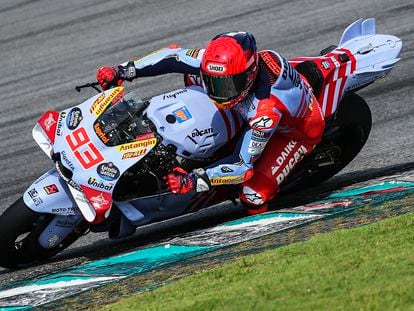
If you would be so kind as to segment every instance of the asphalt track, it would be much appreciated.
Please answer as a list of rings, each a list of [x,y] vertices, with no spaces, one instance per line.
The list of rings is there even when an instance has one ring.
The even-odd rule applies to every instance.
[[[324,187],[333,188],[340,182],[349,182],[358,177],[371,175],[398,165],[411,166],[414,161],[414,108],[412,101],[414,94],[414,54],[413,50],[414,32],[414,5],[411,0],[389,2],[385,0],[373,1],[237,1],[233,0],[213,1],[91,1],[2,0],[0,4],[0,142],[0,212],[20,196],[33,180],[50,167],[50,163],[31,138],[31,130],[39,116],[48,109],[61,110],[79,102],[92,95],[94,91],[75,92],[73,86],[94,80],[96,69],[103,65],[113,65],[142,56],[161,47],[174,43],[187,47],[202,47],[217,33],[232,30],[246,30],[255,34],[260,49],[275,49],[287,57],[317,55],[321,49],[338,42],[344,28],[358,18],[377,17],[377,32],[396,35],[403,40],[402,60],[388,77],[359,92],[370,105],[374,122],[370,138],[360,155],[335,179],[326,183]],[[146,98],[182,86],[182,80],[179,74],[133,81],[128,87],[137,88],[142,96]],[[0,283],[53,271],[86,259],[73,255],[41,266],[12,273],[1,270]],[[77,247],[92,245],[85,250],[98,256],[102,236],[90,234],[74,246],[76,255],[83,253]],[[158,230],[145,227],[135,239],[146,238]],[[167,226],[175,227],[170,221]],[[232,210],[229,206],[226,215]]]

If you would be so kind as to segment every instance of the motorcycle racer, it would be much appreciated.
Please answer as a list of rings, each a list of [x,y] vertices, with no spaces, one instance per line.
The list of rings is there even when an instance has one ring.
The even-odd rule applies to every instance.
[[[231,109],[240,114],[248,125],[243,135],[238,162],[218,165],[207,169],[196,169],[189,173],[182,168],[177,167],[165,177],[169,188],[173,193],[182,194],[192,191],[205,191],[216,185],[242,184],[240,199],[250,215],[267,211],[267,202],[275,197],[281,184],[294,168],[320,141],[324,130],[325,122],[319,105],[308,82],[277,52],[268,50],[258,52],[254,36],[247,32],[228,32],[216,36],[205,49],[185,49],[175,45],[159,50],[138,60],[125,63],[115,67],[101,67],[97,73],[97,79],[103,89],[122,84],[124,80],[131,81],[136,78],[171,73],[184,73],[185,85],[200,85],[219,109]]]

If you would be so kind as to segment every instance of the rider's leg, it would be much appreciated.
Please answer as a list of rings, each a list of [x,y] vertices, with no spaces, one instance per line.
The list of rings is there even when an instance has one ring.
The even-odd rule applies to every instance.
[[[315,144],[319,143],[323,134],[325,123],[321,110],[315,98],[314,99],[313,106],[303,120],[297,126],[296,130],[291,135],[291,137],[281,136],[276,132],[271,138],[261,156],[254,165],[254,173],[251,179],[243,183],[240,198],[243,204],[248,210],[249,214],[255,214],[267,211],[267,202],[275,197],[279,190],[280,185],[292,171],[295,166],[307,155],[313,150]]]
[[[254,174],[250,179],[242,184],[242,189],[240,197],[242,203],[247,209],[249,214],[255,214],[267,211],[267,202],[275,197],[281,184],[303,157],[312,151],[313,146],[302,144],[290,138],[280,136],[276,134],[269,142],[263,153],[254,165]]]

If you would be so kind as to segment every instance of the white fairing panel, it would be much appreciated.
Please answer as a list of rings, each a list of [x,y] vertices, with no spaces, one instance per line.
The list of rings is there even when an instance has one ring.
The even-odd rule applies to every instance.
[[[73,200],[66,183],[61,179],[59,177],[54,168],[37,179],[24,193],[23,198],[25,204],[34,211],[43,213],[47,213],[59,215],[79,215],[80,212]]]
[[[219,111],[212,101],[208,97],[200,87],[192,87],[179,90],[152,98],[150,106],[146,110],[147,115],[152,121],[156,127],[158,132],[163,138],[163,144],[167,145],[171,144],[177,147],[177,154],[183,157],[193,159],[208,159],[221,147],[229,141],[237,132],[240,128],[241,121],[237,115],[228,110]]]
[[[348,26],[342,35],[338,49],[343,48],[348,49],[354,55],[356,63],[356,69],[347,81],[344,91],[347,91],[358,88],[386,75],[400,59],[399,56],[402,46],[402,42],[400,38],[391,35],[375,34],[375,19],[371,18],[366,20],[359,20]]]

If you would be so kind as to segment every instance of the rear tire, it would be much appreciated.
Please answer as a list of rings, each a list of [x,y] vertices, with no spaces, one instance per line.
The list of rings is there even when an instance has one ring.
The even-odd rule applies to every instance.
[[[49,249],[45,249],[37,242],[40,235],[55,215],[37,213],[33,211],[25,205],[21,197],[5,211],[0,217],[0,266],[7,268],[16,268],[23,265],[33,264],[35,262],[49,258],[60,252],[78,239],[86,231],[88,227],[86,223],[82,222],[57,246]]]
[[[368,139],[372,124],[372,120],[370,108],[363,98],[354,93],[350,93],[343,98],[337,112],[327,120],[325,132],[322,140],[310,155],[304,159],[287,179],[285,185],[282,185],[281,192],[289,192],[303,189],[308,187],[317,185],[330,178],[336,174],[349,164],[358,154]]]

